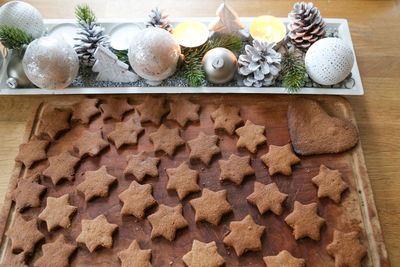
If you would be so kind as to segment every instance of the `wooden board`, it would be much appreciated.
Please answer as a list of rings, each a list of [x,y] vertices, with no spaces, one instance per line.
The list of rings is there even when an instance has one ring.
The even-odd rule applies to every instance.
[[[179,231],[174,242],[170,242],[162,238],[150,239],[151,226],[147,220],[139,221],[133,217],[121,216],[119,212],[122,207],[117,195],[127,188],[133,178],[123,176],[123,171],[126,165],[126,155],[142,150],[152,151],[153,147],[148,138],[148,134],[156,130],[155,126],[145,123],[146,133],[140,137],[138,146],[128,146],[117,151],[113,145],[98,157],[84,159],[79,166],[75,182],[65,182],[54,187],[48,178],[42,181],[48,188],[46,196],[60,196],[66,193],[71,193],[71,204],[78,207],[78,213],[73,217],[71,229],[60,229],[48,234],[44,221],[39,224],[39,228],[46,236],[46,242],[51,242],[62,232],[72,243],[81,231],[80,220],[91,218],[103,213],[111,223],[115,223],[120,226],[114,237],[113,249],[102,248],[91,254],[84,245],[79,245],[78,251],[71,259],[71,266],[119,266],[119,261],[115,253],[126,248],[133,239],[137,239],[143,249],[150,248],[154,251],[152,260],[153,266],[184,266],[181,257],[191,249],[193,238],[205,242],[216,241],[219,253],[224,257],[228,266],[264,266],[261,256],[274,255],[283,249],[290,251],[294,256],[306,258],[308,266],[333,266],[333,260],[327,253],[324,247],[332,241],[333,230],[338,229],[346,232],[355,230],[359,231],[362,244],[368,249],[368,256],[363,261],[363,266],[389,266],[388,260],[360,144],[351,150],[342,154],[301,157],[301,163],[295,166],[293,175],[289,177],[278,175],[270,177],[259,157],[267,152],[267,145],[260,146],[257,154],[252,155],[252,165],[256,172],[255,176],[246,178],[243,184],[238,186],[228,182],[221,184],[218,180],[219,174],[218,159],[227,159],[230,154],[249,155],[246,150],[236,149],[237,136],[231,137],[222,132],[218,132],[222,154],[214,159],[208,168],[198,162],[191,162],[191,168],[199,170],[199,185],[214,190],[226,189],[228,201],[233,205],[234,212],[224,218],[218,227],[205,223],[195,223],[193,210],[187,201],[200,196],[200,193],[192,194],[183,200],[184,216],[189,223],[189,227]],[[210,134],[214,133],[210,114],[220,102],[241,106],[241,115],[244,120],[248,119],[257,124],[265,125],[268,144],[283,145],[290,141],[286,120],[287,105],[291,96],[199,95],[168,95],[168,99],[178,101],[182,98],[188,98],[202,106],[200,123],[192,123],[180,133],[185,140],[195,138],[200,130]],[[242,219],[250,213],[256,222],[267,227],[262,239],[263,247],[262,252],[249,252],[238,258],[232,248],[225,247],[222,240],[229,227],[229,222]],[[321,230],[321,240],[317,242],[307,238],[295,241],[290,227],[283,220],[292,211],[294,199],[304,203],[317,202],[319,207],[319,215],[326,219],[327,223]],[[261,216],[255,207],[248,204],[245,198],[253,191],[253,184],[255,180],[265,183],[276,182],[282,192],[289,194],[283,215],[279,216],[269,213]],[[88,170],[95,170],[105,164],[110,173],[118,178],[118,183],[112,187],[108,198],[99,198],[86,204],[83,200],[83,196],[75,192],[75,186],[82,182],[82,174]],[[342,202],[339,206],[327,199],[318,199],[316,195],[317,188],[311,183],[311,178],[317,174],[320,164],[339,170],[350,187],[342,196]],[[174,205],[180,203],[175,192],[166,191],[167,176],[164,169],[178,166],[181,162],[188,159],[188,148],[180,147],[173,159],[159,152],[155,154],[161,158],[158,178],[148,178],[143,182],[153,184],[153,194],[159,203]],[[331,114],[355,122],[351,107],[345,99],[338,97],[322,97],[316,97]],[[48,150],[48,157],[72,149],[72,142],[78,138],[85,128],[82,124],[74,127],[55,142]],[[11,243],[3,234],[12,222],[14,211],[13,205],[8,192],[1,216],[2,256]],[[35,132],[36,125],[44,106],[49,104],[66,107],[81,98],[77,96],[64,101],[48,103],[39,107],[33,118],[28,124],[24,142]],[[104,122],[100,115],[89,125],[92,130],[103,126],[104,136],[111,131],[115,122],[111,120]],[[17,180],[27,174],[20,164],[16,164],[10,183],[9,191],[15,188]],[[46,201],[42,201],[42,207],[28,210],[23,214],[27,218],[36,216],[44,207]],[[129,96],[131,104],[138,104],[143,100],[144,95]],[[29,172],[39,172],[49,165],[45,160]],[[125,120],[133,117],[138,120],[138,116],[134,111],[126,115]],[[41,254],[40,245],[36,249],[35,259]],[[168,121],[166,124],[171,127],[177,127],[176,123]],[[154,212],[156,208],[152,208],[147,214]],[[107,96],[99,98],[106,100]]]

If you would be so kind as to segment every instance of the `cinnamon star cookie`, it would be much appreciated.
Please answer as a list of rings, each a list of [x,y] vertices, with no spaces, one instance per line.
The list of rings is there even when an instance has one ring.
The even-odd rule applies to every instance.
[[[77,191],[82,192],[85,196],[85,201],[89,201],[95,197],[107,197],[109,193],[109,186],[117,180],[114,176],[108,174],[106,166],[102,166],[102,167],[95,171],[89,171],[85,172],[84,177],[85,180],[76,187]]]
[[[38,125],[37,135],[41,137],[47,137],[53,140],[57,138],[60,133],[70,129],[69,121],[71,116],[71,111],[66,111],[60,110],[56,108],[48,106],[43,112],[43,114],[40,119]]]
[[[263,259],[265,263],[268,267],[304,267],[305,265],[305,260],[300,258],[296,258],[291,255],[287,250],[282,250],[278,255],[274,256],[268,256],[263,258]]]
[[[74,149],[78,150],[79,157],[83,158],[81,157],[88,155],[92,157],[96,156],[104,149],[109,146],[109,143],[102,138],[102,131],[100,128],[99,130],[93,131],[86,130],[81,136],[73,145]]]
[[[317,203],[312,203],[304,205],[297,201],[294,201],[294,208],[292,212],[285,218],[285,222],[293,228],[293,233],[296,240],[306,237],[309,237],[314,240],[318,241],[320,238],[320,228],[325,224],[325,220],[319,216],[318,216],[317,212],[318,208],[317,207]]]
[[[156,212],[148,216],[148,220],[152,226],[151,237],[152,239],[159,236],[162,236],[168,240],[172,242],[175,238],[176,232],[179,229],[184,228],[188,226],[186,219],[182,216],[182,204],[178,204],[177,206],[172,207],[161,204],[158,208]]]
[[[280,173],[284,175],[291,175],[292,173],[291,166],[300,162],[300,160],[293,152],[290,144],[283,145],[285,146],[280,146],[270,145],[268,153],[262,156],[261,159],[269,168],[269,175],[273,175],[277,173]]]
[[[224,258],[218,253],[216,243],[217,242],[213,241],[208,243],[204,243],[197,240],[193,240],[192,249],[186,254],[181,258],[188,267],[218,267],[222,266],[225,262]]]
[[[65,194],[58,198],[50,197],[47,198],[47,204],[45,209],[40,213],[38,217],[42,220],[46,221],[48,230],[50,232],[58,227],[68,228],[71,223],[71,216],[77,211],[77,207],[69,205],[69,194]]]
[[[200,105],[192,103],[188,100],[184,99],[176,102],[170,102],[169,104],[170,108],[170,112],[167,117],[167,119],[171,120],[175,120],[181,127],[185,127],[186,123],[189,121],[199,121],[199,113]]]
[[[195,221],[197,222],[205,220],[215,225],[218,225],[223,215],[228,213],[232,211],[232,207],[226,199],[226,190],[222,190],[215,192],[208,189],[204,188],[202,192],[202,196],[198,198],[190,200],[190,204],[195,211]]]
[[[53,156],[48,159],[50,164],[43,172],[44,176],[50,177],[54,185],[58,184],[61,179],[66,179],[70,181],[74,180],[76,166],[80,160],[79,158],[73,156],[68,152],[64,152],[58,155]]]
[[[239,138],[237,142],[237,146],[238,148],[243,147],[247,148],[251,153],[256,153],[257,151],[257,146],[266,142],[267,138],[264,136],[265,128],[264,126],[254,124],[254,123],[248,120],[247,120],[244,126],[243,126],[239,128],[235,131]]]
[[[243,121],[239,114],[240,113],[240,109],[238,107],[222,104],[218,107],[218,109],[211,113],[211,118],[214,122],[214,128],[217,129],[224,129],[228,134],[233,135],[235,130],[237,126],[244,122]]]
[[[280,192],[276,184],[273,183],[266,185],[255,181],[254,186],[254,192],[246,198],[249,203],[256,205],[260,213],[263,214],[269,210],[270,210],[277,215],[281,215],[283,211],[282,203],[287,199],[288,195]]]
[[[134,109],[134,106],[129,104],[127,99],[125,98],[108,98],[106,103],[104,103],[100,104],[100,110],[102,111],[103,115],[103,120],[109,119],[113,119],[121,121],[126,113]]]
[[[1,263],[0,262],[0,267],[29,267],[26,263],[26,255],[24,255],[24,253],[15,254],[10,250],[6,250],[5,254]]]
[[[79,122],[83,124],[89,124],[90,120],[96,115],[100,113],[100,111],[97,105],[99,101],[99,99],[93,98],[82,98],[81,100],[72,106],[72,114],[71,121],[75,121]]]
[[[152,206],[156,204],[157,202],[152,195],[152,185],[148,184],[141,185],[134,180],[130,185],[128,189],[119,194],[119,199],[123,202],[123,206],[121,210],[121,215],[133,215],[142,220],[145,216],[145,210]]]
[[[250,157],[248,156],[240,157],[232,153],[228,160],[220,160],[218,161],[221,171],[219,179],[222,181],[226,180],[230,180],[236,184],[241,184],[245,176],[254,175],[255,173],[254,169],[250,166]]]
[[[66,241],[65,237],[61,234],[55,241],[51,243],[47,243],[42,246],[43,255],[33,263],[35,267],[69,267],[69,258],[72,254],[77,248],[76,244],[71,244]]]
[[[167,189],[170,190],[176,190],[177,193],[180,200],[184,198],[189,194],[193,192],[197,192],[201,190],[197,183],[198,177],[198,171],[190,169],[186,161],[181,164],[181,165],[176,168],[170,168],[165,170],[168,176],[168,180]]]
[[[125,122],[119,122],[115,124],[115,129],[107,135],[108,139],[113,141],[117,149],[119,149],[122,145],[126,144],[131,145],[136,145],[138,140],[138,136],[145,130],[139,125],[137,125],[133,119],[131,119]]]
[[[152,251],[151,249],[142,250],[136,240],[133,240],[129,247],[126,249],[118,253],[118,256],[121,261],[121,266],[124,267],[152,267],[151,261]]]
[[[160,161],[160,159],[156,157],[153,157],[149,156],[147,152],[141,151],[141,152],[135,155],[128,155],[127,158],[127,166],[124,171],[124,175],[126,175],[130,174],[134,175],[139,182],[143,181],[144,177],[147,175],[154,177],[158,176],[158,165]]]
[[[103,213],[92,220],[82,219],[82,231],[76,239],[76,242],[85,244],[91,253],[98,247],[100,246],[108,248],[111,248],[113,240],[112,237],[113,232],[118,228],[118,225],[109,223]]]
[[[221,150],[220,149],[217,145],[218,140],[218,136],[214,135],[207,135],[202,132],[200,132],[197,138],[191,140],[187,142],[190,152],[189,158],[192,160],[193,159],[198,159],[202,161],[205,165],[209,165],[213,156],[214,155],[219,154]]]
[[[142,104],[138,105],[136,108],[140,116],[140,121],[143,122],[151,122],[155,124],[156,125],[160,125],[161,123],[162,118],[165,114],[169,112],[169,108],[165,105],[165,98],[161,97],[157,97],[147,96]]]
[[[43,160],[47,158],[46,151],[49,144],[49,141],[43,140],[36,140],[31,139],[27,143],[19,145],[19,152],[15,159],[15,161],[23,163],[25,167],[29,169],[36,162]]]
[[[178,128],[169,128],[162,124],[157,131],[150,134],[149,137],[151,141],[153,144],[155,151],[163,151],[168,154],[171,158],[172,157],[177,147],[185,144],[185,140],[180,137]]]
[[[34,207],[39,207],[41,203],[41,196],[46,189],[46,186],[42,185],[38,183],[41,175],[37,174],[26,178],[20,178],[18,181],[17,187],[13,190],[12,195],[12,200],[15,201],[17,212],[21,212],[27,208]]]
[[[328,197],[334,201],[334,202],[339,203],[341,199],[342,192],[348,188],[348,185],[343,181],[341,177],[341,173],[337,170],[331,170],[322,164],[318,175],[312,178],[312,182],[318,186],[318,198]]]
[[[234,221],[230,223],[230,231],[223,240],[225,244],[234,248],[237,255],[240,256],[247,251],[260,251],[262,248],[261,237],[266,227],[256,224],[250,215],[247,215],[243,220],[239,221]]]

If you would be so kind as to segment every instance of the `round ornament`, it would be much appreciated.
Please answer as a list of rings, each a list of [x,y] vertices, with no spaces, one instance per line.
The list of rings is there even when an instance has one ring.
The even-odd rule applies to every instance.
[[[181,54],[180,46],[179,45],[168,31],[155,27],[151,27],[142,30],[132,39],[128,53],[129,61],[132,68],[138,75],[147,80],[150,85],[157,85],[161,83],[161,81],[172,75],[176,70],[177,64]]]
[[[342,40],[338,38],[324,38],[316,42],[310,47],[305,56],[305,64],[307,72],[311,79],[317,83],[324,85],[332,85],[343,81],[350,73],[354,63],[354,55],[351,47]]]
[[[62,39],[58,39],[51,37],[42,37],[31,42],[26,50],[23,60],[23,67],[27,76],[32,83],[41,88],[50,89],[61,89],[66,87],[76,78],[79,68],[79,62],[78,57],[74,49]]]
[[[44,34],[45,28],[42,17],[40,13],[36,8],[29,4],[24,2],[18,1],[12,1],[3,5],[0,9],[0,25],[5,25],[9,27],[15,27],[20,29],[26,33],[34,38],[38,38]]]
[[[225,48],[219,48],[221,47],[212,49],[205,54],[202,60],[202,66],[206,74],[206,79],[212,83],[217,84],[222,84],[228,82],[233,79],[234,76],[238,67],[238,62],[236,56],[229,50]]]
[[[24,55],[25,49],[21,49],[19,50],[13,50],[11,55],[10,60],[7,66],[7,85],[11,88],[16,88],[27,87],[32,86],[32,84],[26,75],[24,70],[23,67],[22,60]]]

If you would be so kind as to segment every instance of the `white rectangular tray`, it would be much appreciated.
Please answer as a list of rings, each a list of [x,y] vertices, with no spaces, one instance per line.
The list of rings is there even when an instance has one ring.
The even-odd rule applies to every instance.
[[[3,65],[0,75],[0,95],[40,95],[63,94],[126,94],[159,93],[234,93],[257,94],[284,94],[288,91],[282,87],[264,87],[260,88],[250,87],[156,87],[86,87],[82,88],[74,87],[70,87],[65,89],[49,90],[37,88],[9,89],[6,84],[6,67]],[[352,77],[356,83],[352,89],[338,88],[303,88],[298,94],[354,95],[363,95],[364,92],[358,67],[357,62],[355,57],[354,65],[352,71]],[[349,44],[354,51],[353,45],[348,24],[346,19],[328,19],[324,19],[328,28],[337,28],[339,37]],[[105,29],[106,33],[111,31],[114,27],[121,23],[137,23],[144,27],[144,19],[105,19],[99,21]],[[77,20],[71,19],[48,19],[44,21],[49,33],[56,26],[64,23],[75,24]],[[202,17],[200,18],[181,18],[171,19],[173,25],[188,20],[196,20],[207,24],[215,18],[208,17]],[[243,17],[239,19],[245,24],[247,29],[254,18],[248,17]],[[286,24],[288,23],[288,18],[279,18]],[[7,64],[7,60],[3,64]]]

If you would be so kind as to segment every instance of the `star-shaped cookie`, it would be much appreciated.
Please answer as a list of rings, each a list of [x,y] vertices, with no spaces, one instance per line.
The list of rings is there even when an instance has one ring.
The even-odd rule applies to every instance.
[[[240,256],[247,251],[260,251],[262,248],[261,237],[264,231],[265,227],[260,225],[256,224],[251,216],[247,215],[243,220],[239,221],[234,221],[230,223],[230,231],[223,240],[225,244],[234,248],[237,255]]]
[[[54,185],[58,184],[61,179],[66,179],[71,182],[74,178],[76,167],[80,159],[71,155],[69,152],[64,152],[60,154],[49,158],[49,166],[43,171],[43,175],[51,178]]]
[[[140,116],[140,121],[143,122],[151,122],[155,124],[156,125],[160,125],[163,116],[167,113],[168,113],[169,109],[165,104],[165,98],[161,97],[157,97],[147,96],[142,104],[138,105],[136,108]]]
[[[118,256],[121,261],[121,267],[152,267],[151,261],[152,251],[153,250],[149,249],[142,250],[136,240],[133,240],[129,247],[126,249],[118,253]]]
[[[128,189],[119,194],[119,198],[123,203],[121,211],[121,215],[132,215],[140,219],[144,219],[146,209],[156,204],[157,202],[152,195],[152,185],[148,184],[141,185],[134,180],[130,185]]]
[[[341,177],[341,173],[337,170],[331,170],[325,166],[321,165],[318,175],[312,178],[313,183],[318,186],[318,194],[317,192],[319,198],[328,197],[334,201],[334,202],[339,203],[341,199],[342,192],[348,188],[348,185],[343,181]]]
[[[72,114],[71,121],[75,121],[79,122],[83,124],[89,124],[90,120],[96,115],[100,113],[100,111],[97,105],[99,103],[99,99],[93,98],[82,98],[80,101],[73,105],[72,110]]]
[[[149,137],[151,141],[153,144],[155,151],[164,151],[168,155],[172,157],[177,147],[185,144],[185,140],[180,137],[178,128],[169,128],[162,124],[157,131],[150,134]]]
[[[80,243],[84,243],[91,253],[98,247],[103,246],[101,247],[111,248],[113,240],[112,237],[113,232],[118,228],[118,225],[109,223],[103,213],[92,220],[83,219],[81,223],[82,225],[82,231],[76,239],[76,242]]]
[[[51,243],[47,243],[42,246],[43,255],[34,262],[34,267],[69,267],[69,258],[72,254],[77,248],[76,244],[71,244],[66,241],[65,237],[61,234],[55,241]]]
[[[19,152],[15,159],[15,161],[23,163],[25,167],[29,169],[36,162],[43,160],[47,158],[46,151],[49,144],[49,142],[45,140],[34,140],[30,139],[27,143],[19,145]]]
[[[190,200],[190,204],[195,211],[195,221],[198,222],[204,220],[214,225],[218,225],[223,215],[228,213],[232,211],[232,207],[226,199],[226,190],[222,190],[215,192],[205,188],[202,191],[202,196],[198,198]]]
[[[216,242],[214,241],[207,243],[202,242],[197,240],[193,240],[192,249],[181,258],[188,267],[217,267],[222,266],[225,262],[224,258],[218,253],[217,249]]]
[[[112,141],[113,141],[117,149],[119,149],[122,145],[126,144],[131,145],[136,145],[138,140],[138,136],[144,131],[144,128],[139,125],[137,125],[133,119],[133,118],[125,122],[117,122],[115,125],[115,129],[107,135],[107,138]]]
[[[184,228],[188,226],[186,219],[182,216],[182,204],[178,204],[177,206],[172,207],[161,204],[158,208],[156,212],[148,216],[148,219],[152,227],[151,237],[152,239],[159,236],[162,236],[168,240],[172,242],[175,238],[176,232],[179,229]]]
[[[128,155],[127,158],[127,165],[124,171],[124,175],[126,175],[130,174],[134,175],[139,182],[143,181],[144,177],[147,175],[154,177],[158,176],[158,165],[160,161],[160,159],[156,157],[151,157],[147,152],[141,151],[141,152],[135,155]]]
[[[15,216],[14,222],[11,226],[6,233],[6,236],[11,239],[11,248],[13,252],[17,251],[21,251],[26,255],[31,255],[34,251],[35,245],[45,237],[38,229],[37,224],[37,220],[34,218],[28,221],[27,221],[17,212]]]
[[[265,263],[268,267],[304,267],[305,265],[305,260],[301,258],[296,258],[291,255],[287,250],[282,250],[278,255],[274,256],[268,256],[263,258],[263,259]]]
[[[328,254],[335,258],[335,266],[361,266],[361,260],[366,256],[367,252],[366,248],[359,243],[358,237],[358,233],[355,231],[347,233],[342,232],[334,229],[333,241],[326,247]]]
[[[109,119],[113,119],[121,121],[126,113],[134,109],[134,106],[129,104],[127,99],[125,98],[115,98],[113,97],[106,100],[108,102],[104,103],[100,103],[100,110],[102,111],[103,115],[103,120]]]
[[[69,122],[71,115],[71,111],[66,111],[60,110],[56,108],[48,106],[44,111],[39,121],[38,126],[37,135],[41,137],[47,137],[53,140],[57,138],[59,134],[71,128]]]
[[[96,197],[107,197],[109,193],[109,189],[110,185],[116,181],[116,177],[109,175],[107,171],[106,166],[102,166],[102,167],[95,171],[88,171],[83,175],[85,180],[76,187],[77,191],[83,193],[85,196],[85,201],[89,201]]]
[[[249,203],[256,205],[260,213],[263,214],[269,210],[270,210],[277,215],[281,215],[283,211],[282,203],[287,199],[288,195],[280,192],[276,184],[274,183],[268,184],[266,185],[255,181],[254,186],[254,192],[246,198]]]
[[[293,233],[296,240],[306,237],[309,237],[314,240],[318,241],[320,238],[320,228],[325,224],[325,220],[319,216],[318,216],[317,212],[318,210],[317,203],[312,203],[304,205],[296,200],[294,203],[294,208],[292,212],[285,219],[286,223],[293,228]]]
[[[287,176],[292,174],[291,166],[300,162],[300,159],[293,153],[292,148],[290,144],[283,145],[285,146],[280,146],[270,145],[268,153],[262,156],[261,159],[269,168],[269,175],[273,175],[277,173],[280,173]]]
[[[250,157],[248,156],[240,157],[232,153],[228,160],[219,160],[218,162],[220,167],[221,173],[219,178],[221,181],[228,180],[232,181],[236,184],[241,184],[245,176],[254,175],[255,173],[254,169],[250,166]]]
[[[170,112],[167,117],[167,119],[176,121],[181,127],[185,127],[186,123],[189,121],[199,121],[199,114],[200,106],[199,104],[195,104],[185,99],[183,99],[176,102],[170,102],[169,104],[170,108]]]
[[[193,192],[197,192],[201,190],[197,183],[198,177],[198,171],[190,169],[188,163],[184,161],[181,165],[176,168],[171,168],[165,170],[168,176],[167,190],[176,190],[177,193],[180,200],[184,198],[189,194]]]
[[[217,129],[224,129],[228,134],[233,135],[236,128],[236,127],[240,125],[243,121],[239,114],[241,110],[237,107],[223,104],[221,104],[218,109],[211,113],[211,118],[214,122],[214,128]]]
[[[15,254],[10,250],[6,250],[5,254],[0,264],[0,267],[28,267],[28,265],[26,263],[26,255],[24,255],[24,253]]]
[[[79,139],[73,144],[74,148],[78,151],[79,157],[83,158],[81,157],[88,155],[92,157],[96,156],[97,155],[104,149],[109,146],[109,143],[102,138],[102,130],[101,129],[94,131],[90,131],[88,130],[84,132],[83,133]]]
[[[190,152],[189,158],[192,160],[194,159],[198,159],[202,161],[205,165],[209,165],[213,156],[220,153],[220,149],[217,145],[218,140],[219,140],[217,135],[206,135],[205,133],[201,132],[200,132],[197,138],[191,140],[187,142]]]
[[[239,148],[243,147],[248,149],[251,153],[256,153],[257,151],[257,146],[266,142],[266,138],[264,134],[265,130],[265,127],[261,125],[257,125],[252,122],[248,120],[247,120],[244,126],[243,126],[239,128],[235,131],[239,138],[237,142],[237,147]]]
[[[69,205],[69,194],[65,194],[60,197],[56,198],[52,197],[47,197],[47,204],[45,209],[38,216],[40,220],[46,221],[47,226],[49,233],[58,227],[68,228],[71,224],[71,216],[77,211],[77,207]]]
[[[34,207],[39,207],[41,203],[41,196],[46,189],[46,186],[42,185],[38,183],[41,175],[37,174],[26,178],[20,178],[18,181],[17,187],[13,190],[12,195],[12,199],[15,201],[16,211],[21,212],[27,208]]]

